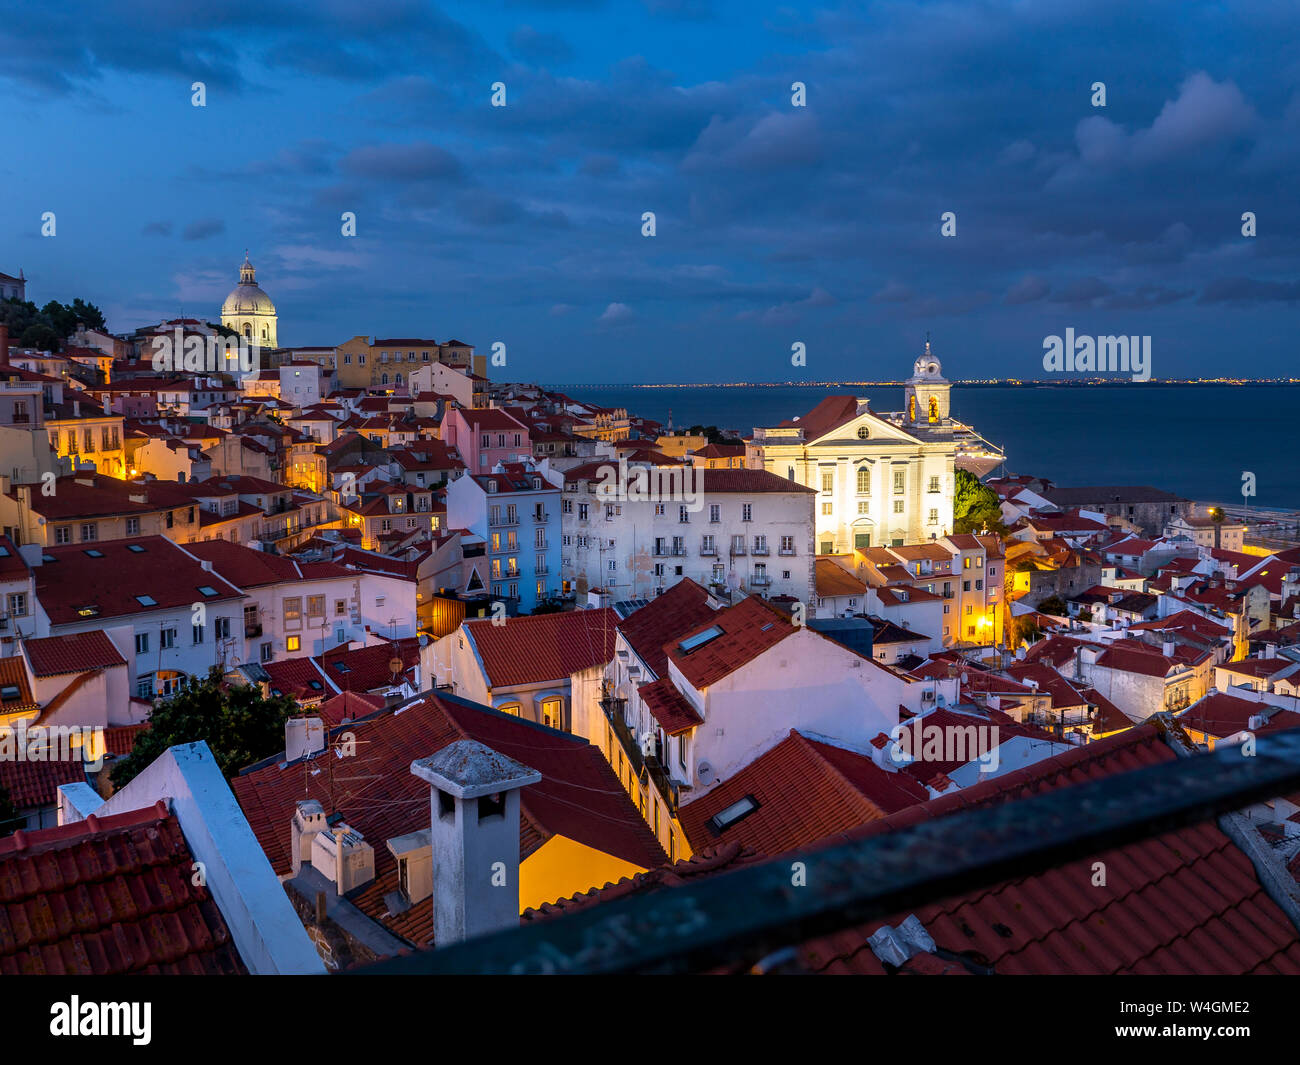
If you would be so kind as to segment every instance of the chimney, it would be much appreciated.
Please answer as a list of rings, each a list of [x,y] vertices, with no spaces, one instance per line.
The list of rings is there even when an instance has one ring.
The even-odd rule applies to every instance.
[[[412,762],[411,772],[431,785],[431,852],[435,874],[432,899],[435,946],[444,946],[478,935],[519,925],[520,789],[540,781],[541,774],[471,739],[452,743],[431,757]]]
[[[328,830],[323,808],[317,800],[302,800],[297,803],[291,826],[291,857],[293,873],[297,877],[303,862],[310,863],[312,842],[317,833]]]
[[[360,833],[340,820],[335,825],[315,833],[310,844],[311,863],[314,869],[334,884],[337,894],[342,896],[372,881],[375,877],[373,848]]]
[[[80,418],[80,401],[75,399],[72,402],[74,418]]]
[[[288,763],[317,753],[325,749],[325,732],[322,719],[318,717],[290,717],[285,722],[285,758]]]
[[[1171,639],[1167,638],[1162,641],[1162,654],[1167,658],[1173,657],[1175,649],[1175,642]]]

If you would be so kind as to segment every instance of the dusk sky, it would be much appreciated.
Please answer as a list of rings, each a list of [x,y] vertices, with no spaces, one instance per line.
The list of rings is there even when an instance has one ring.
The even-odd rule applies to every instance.
[[[0,22],[4,196],[0,198],[0,272],[27,274],[29,299],[96,302],[116,332],[181,314],[215,320],[247,247],[260,283],[277,304],[282,345],[334,344],[357,334],[462,339],[485,353],[505,342],[509,363],[493,377],[546,383],[870,379],[907,376],[928,330],[948,377],[1042,376],[1043,337],[1061,333],[1151,335],[1155,377],[1296,374],[1300,143],[1300,60],[1295,6],[1276,2],[997,2],[788,5],[712,0],[495,0],[438,7],[409,0],[236,0],[200,5],[140,1],[11,5]],[[807,368],[790,366],[792,343],[807,345]],[[791,106],[792,82],[807,84],[807,107]],[[341,235],[341,212],[356,212],[356,237]],[[192,82],[206,83],[206,107],[191,106]],[[944,211],[956,212],[956,237],[939,233]],[[1243,237],[1241,215],[1255,212],[1259,235]],[[45,211],[56,212],[57,236],[40,235]],[[1106,107],[1092,107],[1092,83],[1105,82]],[[644,211],[656,212],[656,236],[641,235]],[[496,81],[506,84],[506,107],[490,106]]]

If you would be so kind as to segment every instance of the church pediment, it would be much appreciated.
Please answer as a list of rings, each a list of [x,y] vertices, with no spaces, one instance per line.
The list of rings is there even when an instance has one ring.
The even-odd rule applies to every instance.
[[[873,443],[903,443],[914,444],[921,443],[918,439],[900,428],[868,411],[864,411],[854,418],[823,435],[806,442],[806,444],[837,444],[850,443],[866,445]]]

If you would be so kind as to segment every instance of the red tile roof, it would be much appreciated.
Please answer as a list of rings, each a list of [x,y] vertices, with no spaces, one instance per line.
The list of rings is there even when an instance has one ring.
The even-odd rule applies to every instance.
[[[663,648],[669,659],[695,688],[702,689],[726,677],[795,632],[795,627],[790,620],[760,599],[748,596],[735,605],[718,612],[703,624],[668,642]],[[680,651],[681,643],[714,627],[721,630],[719,635],[689,652]]]
[[[646,707],[669,736],[686,732],[702,723],[703,719],[689,702],[678,690],[669,677],[663,677],[653,682],[641,685],[637,691]]]
[[[155,807],[34,832],[21,831],[0,841],[0,975],[232,974],[246,972],[221,913],[207,888],[193,884],[193,856],[175,819],[160,801]]]
[[[1186,728],[1217,738],[1232,736],[1250,728],[1250,719],[1255,716],[1266,716],[1267,720],[1259,727],[1251,731],[1257,734],[1291,728],[1300,727],[1300,713],[1271,706],[1267,703],[1238,697],[1227,693],[1217,692],[1205,696],[1177,715],[1177,721]]]
[[[494,624],[491,619],[465,621],[464,626],[480,657],[490,686],[495,687],[563,680],[578,672],[607,663],[613,658],[618,614],[610,609],[599,609],[509,618],[502,624]]]
[[[918,907],[914,913],[945,955],[1003,975],[1116,974],[1180,975],[1300,974],[1300,934],[1262,887],[1250,859],[1211,821],[1098,853],[1027,876]],[[989,806],[1174,760],[1177,755],[1162,741],[1155,725],[1146,724],[946,796],[907,808],[882,820],[825,839],[827,845],[889,832],[968,808]],[[677,864],[525,914],[527,919],[538,919],[619,898],[681,884],[695,875],[712,875],[754,861],[738,841],[697,856],[698,862]],[[799,961],[807,971],[828,974],[883,974],[888,971],[868,946],[868,937],[884,924],[897,925],[909,910],[890,917],[807,941],[796,948]],[[935,955],[921,954],[908,961],[904,971],[936,971],[944,965]],[[1095,885],[1095,862],[1105,863],[1106,884]]]
[[[866,586],[864,582],[847,571],[832,559],[818,557],[815,561],[815,572],[816,592],[819,597],[861,596],[865,594]]]
[[[665,592],[618,623],[618,629],[638,656],[657,677],[668,676],[668,661],[664,646],[668,642],[705,623],[718,614],[709,604],[709,593],[701,586],[689,578],[684,578]]]
[[[347,773],[329,772],[329,762],[284,764],[277,759],[246,771],[232,780],[233,791],[277,874],[291,871],[288,828],[298,800],[312,798],[321,802],[328,814],[338,813],[374,847],[376,878],[351,899],[363,912],[416,945],[427,945],[432,937],[432,907],[428,900],[390,918],[384,896],[397,888],[397,866],[385,840],[429,826],[429,785],[409,772],[411,761],[429,756],[458,739],[473,739],[538,771],[543,779],[521,791],[520,849],[524,859],[556,834],[648,869],[663,863],[665,854],[601,752],[582,739],[441,693],[429,693],[400,707],[342,727],[356,737],[357,754],[348,760]]]
[[[148,536],[129,539],[45,548],[46,561],[35,569],[37,596],[53,624],[83,622],[89,619],[124,617],[147,611],[190,605],[197,602],[222,602],[241,597],[241,593],[223,580],[218,574],[204,570],[199,560],[162,536]],[[151,597],[157,605],[149,606],[139,603],[137,596]],[[209,596],[199,591],[200,587],[212,587],[217,594]],[[92,608],[97,612],[85,616],[80,611]]]
[[[680,807],[680,821],[693,848],[700,850],[720,842],[735,842],[768,856],[811,844],[830,835],[886,816],[930,797],[928,791],[910,775],[882,769],[868,756],[814,740],[792,729],[786,738],[705,795]],[[758,809],[718,833],[708,823],[713,816],[749,795],[757,801]]]
[[[33,674],[37,677],[54,676],[122,665],[126,665],[126,661],[104,631],[96,630],[87,632],[66,634],[25,640],[21,646]]]
[[[858,402],[855,396],[832,396],[824,399],[805,415],[784,421],[780,424],[781,428],[802,428],[804,442],[811,442],[827,434],[857,417],[858,413]]]

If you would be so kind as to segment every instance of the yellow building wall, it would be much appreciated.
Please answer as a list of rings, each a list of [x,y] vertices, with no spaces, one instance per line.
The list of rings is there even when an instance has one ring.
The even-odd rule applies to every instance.
[[[535,907],[612,883],[645,871],[644,867],[638,866],[557,834],[521,863],[519,892],[521,913],[531,907]]]

